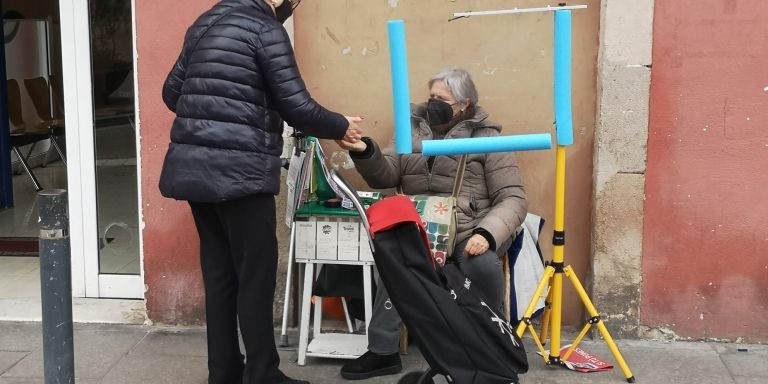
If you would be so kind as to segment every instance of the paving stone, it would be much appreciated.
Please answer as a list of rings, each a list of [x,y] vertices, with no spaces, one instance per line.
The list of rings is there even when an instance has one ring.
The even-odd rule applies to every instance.
[[[204,330],[198,329],[181,329],[163,328],[151,332],[144,338],[131,350],[130,354],[147,355],[169,355],[192,356],[207,356],[207,349],[206,334]]]
[[[25,357],[29,353],[25,352],[10,352],[0,351],[0,375],[1,375]]]
[[[5,322],[0,322],[0,350],[5,351],[9,351],[30,352],[38,349],[42,347],[42,332],[41,323]]]
[[[176,384],[180,383],[189,384],[207,384],[207,358],[203,357],[187,356],[155,355],[143,355],[132,354],[124,357],[114,367],[99,383],[104,384]]]
[[[10,378],[0,377],[0,384],[41,384],[43,380],[42,378],[16,378],[12,377]],[[99,380],[85,379],[76,379],[76,384],[99,384]]]
[[[105,376],[113,366],[137,344],[148,332],[142,327],[110,326],[94,325],[92,326],[77,326],[74,333],[75,353],[75,370],[77,378],[90,379],[99,379]],[[11,377],[43,377],[43,353],[41,348],[31,353],[7,372],[4,376]]]
[[[760,378],[762,383],[768,383],[768,345],[712,344],[713,348],[718,351],[722,360],[729,371],[735,377],[741,377],[741,380],[746,380],[750,378]]]

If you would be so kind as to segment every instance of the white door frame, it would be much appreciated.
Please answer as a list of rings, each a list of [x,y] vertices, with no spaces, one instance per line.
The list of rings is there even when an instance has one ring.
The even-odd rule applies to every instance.
[[[99,273],[99,238],[97,218],[96,173],[94,131],[94,119],[89,5],[89,0],[59,0],[61,27],[61,44],[66,134],[70,225],[70,236],[72,263],[72,279],[73,297],[113,298],[144,298],[143,271],[143,252],[140,252],[140,275],[112,275]],[[136,2],[132,0],[132,10]],[[137,179],[137,186],[140,179],[140,173]],[[135,11],[133,15],[135,30]]]

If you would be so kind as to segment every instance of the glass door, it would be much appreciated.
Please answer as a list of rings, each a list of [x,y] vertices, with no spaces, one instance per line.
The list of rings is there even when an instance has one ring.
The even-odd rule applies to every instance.
[[[67,127],[77,126],[77,134],[67,137],[69,146],[70,138],[78,152],[77,161],[70,162],[70,168],[78,174],[76,178],[70,178],[70,215],[76,211],[80,217],[72,225],[71,237],[74,259],[76,250],[81,251],[84,297],[143,298],[143,284],[139,219],[139,179],[136,120],[134,33],[133,0],[61,0],[62,26],[62,43],[71,49],[64,59],[64,82],[66,108],[73,108],[72,124],[67,113]]]

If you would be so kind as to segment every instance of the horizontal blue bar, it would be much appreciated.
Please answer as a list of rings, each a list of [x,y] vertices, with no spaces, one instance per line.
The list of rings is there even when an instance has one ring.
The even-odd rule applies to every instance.
[[[395,145],[397,154],[407,154],[412,153],[412,145],[410,115],[410,98],[408,72],[405,27],[403,20],[391,20],[387,22],[390,54],[394,117]]]
[[[571,90],[571,85],[572,35],[572,15],[570,10],[555,11],[554,22],[554,102],[557,142],[558,146],[573,145],[572,99]]]
[[[431,140],[422,141],[422,155],[427,156],[454,155],[469,154],[503,152],[539,150],[551,149],[552,145],[552,139],[550,134],[528,134],[522,135],[453,139]]]

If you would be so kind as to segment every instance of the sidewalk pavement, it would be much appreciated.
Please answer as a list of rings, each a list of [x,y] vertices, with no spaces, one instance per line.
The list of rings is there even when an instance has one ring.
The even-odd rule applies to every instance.
[[[207,382],[205,328],[168,328],[126,325],[75,324],[75,367],[78,384],[125,384],[130,383],[155,384],[168,383],[203,384]],[[754,345],[704,342],[676,342],[621,340],[617,343],[639,383],[716,383],[761,384],[768,383],[768,345]],[[0,322],[0,384],[43,383],[41,323]],[[612,371],[597,373],[577,373],[558,368],[546,367],[530,342],[530,337],[525,337],[531,368],[521,379],[522,384],[587,383],[621,383],[625,380],[617,365]],[[306,379],[315,384],[346,383],[338,374],[343,360],[308,358],[308,364],[302,368],[296,364],[296,347],[280,349],[281,369],[289,376]],[[416,347],[411,347],[409,355],[403,356],[404,372],[424,368],[425,364]],[[597,340],[582,342],[582,348],[613,363],[613,359],[604,343]],[[398,375],[361,381],[368,384],[397,383]],[[298,339],[292,335],[291,343]]]

